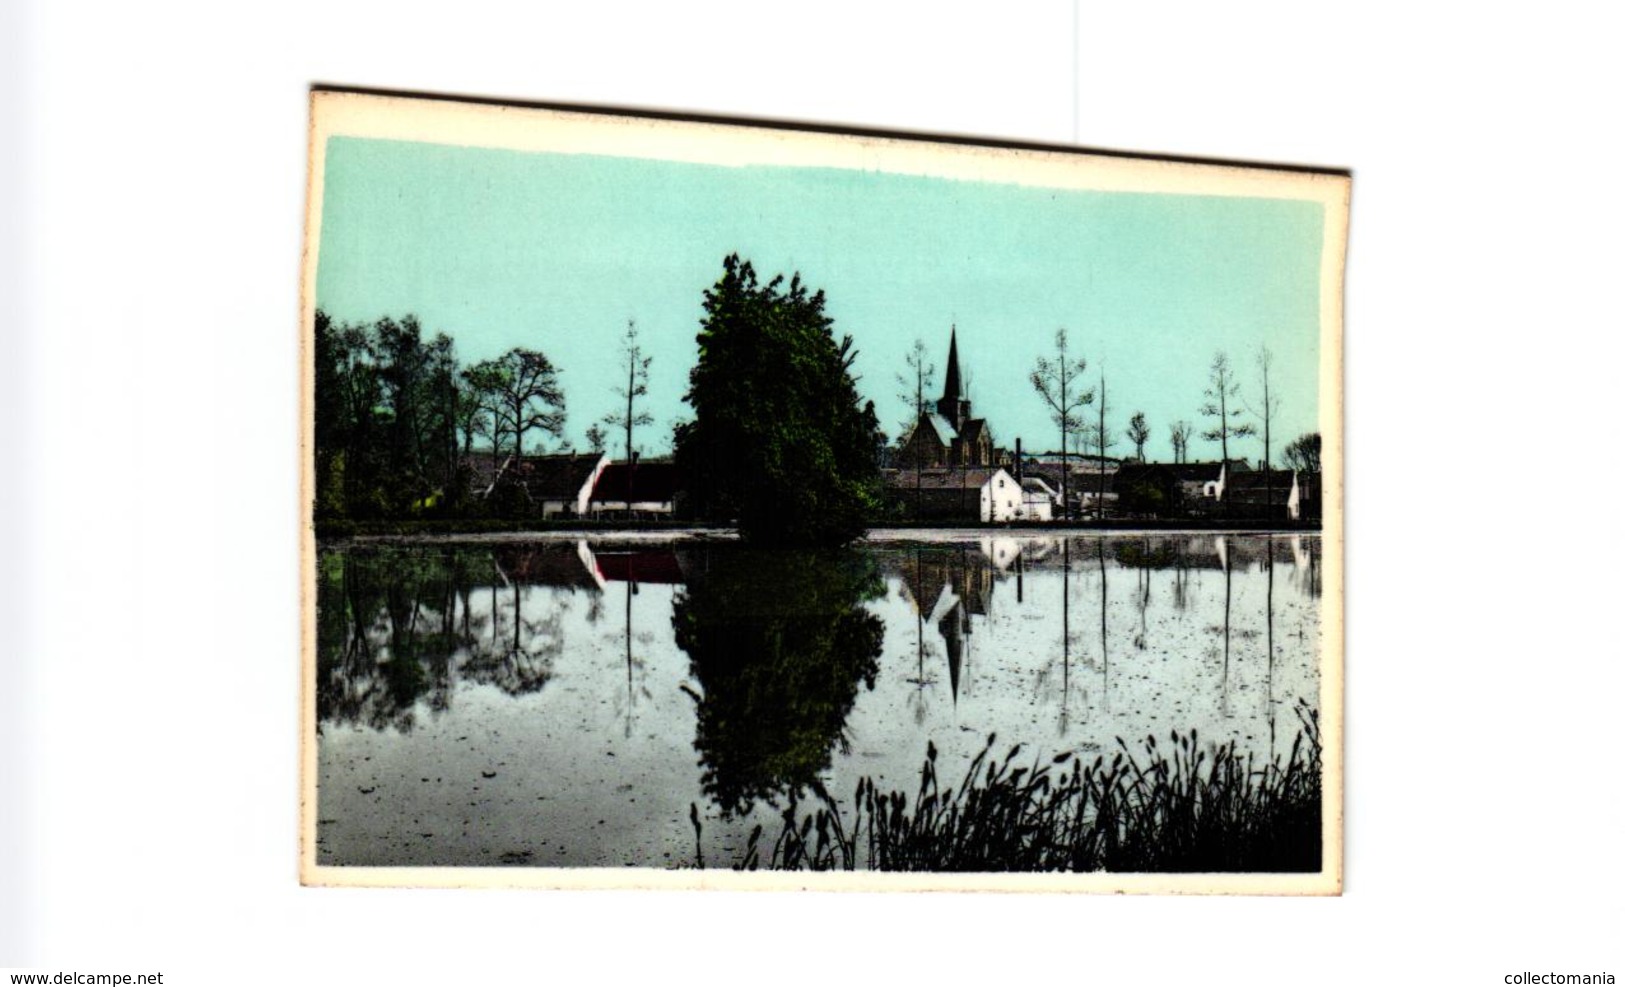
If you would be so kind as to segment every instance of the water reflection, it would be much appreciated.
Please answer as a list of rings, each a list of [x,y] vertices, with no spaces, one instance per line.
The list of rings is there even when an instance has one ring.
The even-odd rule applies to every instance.
[[[880,776],[907,788],[928,740],[942,752],[943,764],[969,757],[989,733],[1050,752],[1111,750],[1114,738],[1196,728],[1267,756],[1276,751],[1280,708],[1318,695],[1320,544],[1316,536],[1190,535],[878,542],[837,553],[763,552],[728,543],[379,544],[324,548],[319,557],[317,701],[324,862],[419,864],[522,859],[574,865],[683,863],[694,847],[686,816],[690,801],[705,807],[707,854],[724,860],[759,816],[816,786],[849,793],[859,777]],[[440,818],[446,841],[427,840],[410,820]],[[469,782],[455,793],[438,788],[453,773]]]
[[[804,792],[828,768],[834,748],[851,749],[843,730],[860,685],[873,689],[884,627],[880,619],[859,605],[884,594],[884,586],[871,560],[860,552],[772,552],[735,546],[716,546],[684,552],[685,587],[673,601],[672,624],[678,646],[687,654],[699,689],[690,693],[696,705],[695,747],[701,758],[703,790],[726,816],[746,812],[759,800],[778,805],[781,796]]]

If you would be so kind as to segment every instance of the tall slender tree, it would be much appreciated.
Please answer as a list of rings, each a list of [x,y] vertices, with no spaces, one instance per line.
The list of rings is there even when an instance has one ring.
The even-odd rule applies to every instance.
[[[1087,368],[1087,361],[1081,356],[1073,358],[1068,346],[1067,331],[1064,327],[1057,330],[1055,338],[1056,354],[1054,360],[1040,356],[1029,378],[1034,388],[1048,406],[1050,414],[1060,433],[1062,461],[1061,475],[1062,517],[1070,518],[1070,503],[1068,489],[1068,449],[1070,438],[1084,426],[1078,413],[1094,401],[1094,391],[1084,389],[1079,379]]]
[[[1282,404],[1278,393],[1272,392],[1271,371],[1274,359],[1273,354],[1267,345],[1261,344],[1256,354],[1256,364],[1259,372],[1260,398],[1257,406],[1249,408],[1262,426],[1263,456],[1263,468],[1265,472],[1265,503],[1267,512],[1273,502],[1271,468],[1271,425]]]
[[[934,387],[935,365],[928,362],[926,344],[917,336],[905,357],[907,373],[899,372],[895,378],[900,389],[897,398],[910,408],[910,414],[902,424],[903,433],[913,445],[916,494],[916,517],[920,515],[923,501],[922,478],[924,449],[917,432],[928,409],[926,394]]]
[[[1251,423],[1235,421],[1245,413],[1238,401],[1240,386],[1236,380],[1227,355],[1222,350],[1215,354],[1210,367],[1209,386],[1204,393],[1207,400],[1200,410],[1203,415],[1214,419],[1213,427],[1201,434],[1206,441],[1221,443],[1221,461],[1228,467],[1230,459],[1228,452],[1228,438],[1252,436],[1256,431]]]
[[[624,433],[624,456],[628,465],[634,461],[634,428],[654,423],[649,412],[637,408],[638,399],[645,397],[648,392],[649,369],[653,357],[645,355],[638,341],[638,332],[634,321],[629,319],[622,347],[625,370],[625,385],[617,384],[613,391],[626,403],[624,412],[618,409],[603,417],[604,424]]]
[[[1099,382],[1099,400],[1097,404],[1097,421],[1089,431],[1094,441],[1097,457],[1097,499],[1096,503],[1097,519],[1105,521],[1105,500],[1106,460],[1108,449],[1115,444],[1115,437],[1108,427],[1105,419],[1109,410],[1106,381],[1103,368],[1101,368]]]

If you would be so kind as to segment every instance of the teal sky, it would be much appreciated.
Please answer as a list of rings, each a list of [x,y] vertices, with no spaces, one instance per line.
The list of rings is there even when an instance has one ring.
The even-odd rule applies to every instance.
[[[907,415],[895,378],[915,337],[926,341],[940,390],[951,324],[956,326],[975,416],[988,418],[998,444],[1038,450],[1058,447],[1056,430],[1027,379],[1037,357],[1052,354],[1055,329],[1065,326],[1095,385],[1105,369],[1115,456],[1133,454],[1124,430],[1132,413],[1143,410],[1153,430],[1146,457],[1171,459],[1167,426],[1178,418],[1206,428],[1199,411],[1213,353],[1225,349],[1241,376],[1244,395],[1257,404],[1254,355],[1263,343],[1275,353],[1272,383],[1283,404],[1272,428],[1274,457],[1293,436],[1316,429],[1322,206],[1291,200],[1061,190],[822,168],[736,167],[332,137],[327,150],[316,303],[339,322],[416,314],[427,330],[450,333],[465,365],[520,345],[541,350],[560,368],[569,417],[565,444],[581,447],[586,428],[613,408],[620,339],[628,319],[636,319],[652,368],[648,409],[657,421],[638,436],[646,455],[668,450],[671,423],[689,414],[681,398],[694,359],[703,290],[720,276],[723,256],[736,250],[765,276],[796,271],[826,294],[837,334],[855,337],[860,390],[874,401],[889,437]],[[1262,456],[1261,440],[1243,439],[1231,455]],[[1217,458],[1217,445],[1195,439],[1192,458]]]

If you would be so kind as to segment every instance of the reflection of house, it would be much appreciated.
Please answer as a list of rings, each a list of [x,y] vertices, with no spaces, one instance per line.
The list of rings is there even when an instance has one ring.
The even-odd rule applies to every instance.
[[[1023,501],[1022,487],[1003,468],[964,468],[916,471],[902,470],[887,473],[886,478],[891,496],[910,514],[919,518],[992,522],[1010,521],[1020,517]]]
[[[957,353],[956,329],[951,331],[950,347],[943,394],[932,412],[922,409],[915,424],[891,460],[896,466],[910,468],[937,468],[949,466],[992,466],[1000,461],[987,420],[970,416],[971,402],[963,396]]]
[[[597,574],[606,581],[631,583],[681,585],[684,581],[677,557],[671,549],[652,549],[629,551],[599,551],[593,555]]]
[[[604,469],[591,493],[590,508],[594,515],[617,513],[636,515],[670,516],[674,510],[679,477],[676,465],[668,462],[611,463]]]
[[[1007,570],[1021,554],[1021,543],[1013,538],[981,538],[978,545],[983,556],[1000,572]]]
[[[493,548],[493,559],[504,581],[518,585],[551,587],[596,591],[603,587],[589,563],[590,553],[584,541],[576,544],[559,543],[503,544]]]
[[[516,457],[508,456],[499,463],[491,456],[472,456],[468,462],[472,474],[474,489],[483,497],[525,504],[530,512],[539,512],[545,517],[584,515],[588,509],[588,499],[596,481],[608,462],[606,455],[589,453],[584,454],[564,454]]]

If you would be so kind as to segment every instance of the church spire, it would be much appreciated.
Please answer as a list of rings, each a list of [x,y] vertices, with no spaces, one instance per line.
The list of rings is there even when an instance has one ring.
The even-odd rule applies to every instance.
[[[956,326],[951,326],[950,349],[946,370],[943,395],[937,404],[939,414],[959,427],[959,408],[961,396],[961,378],[957,353]]]

